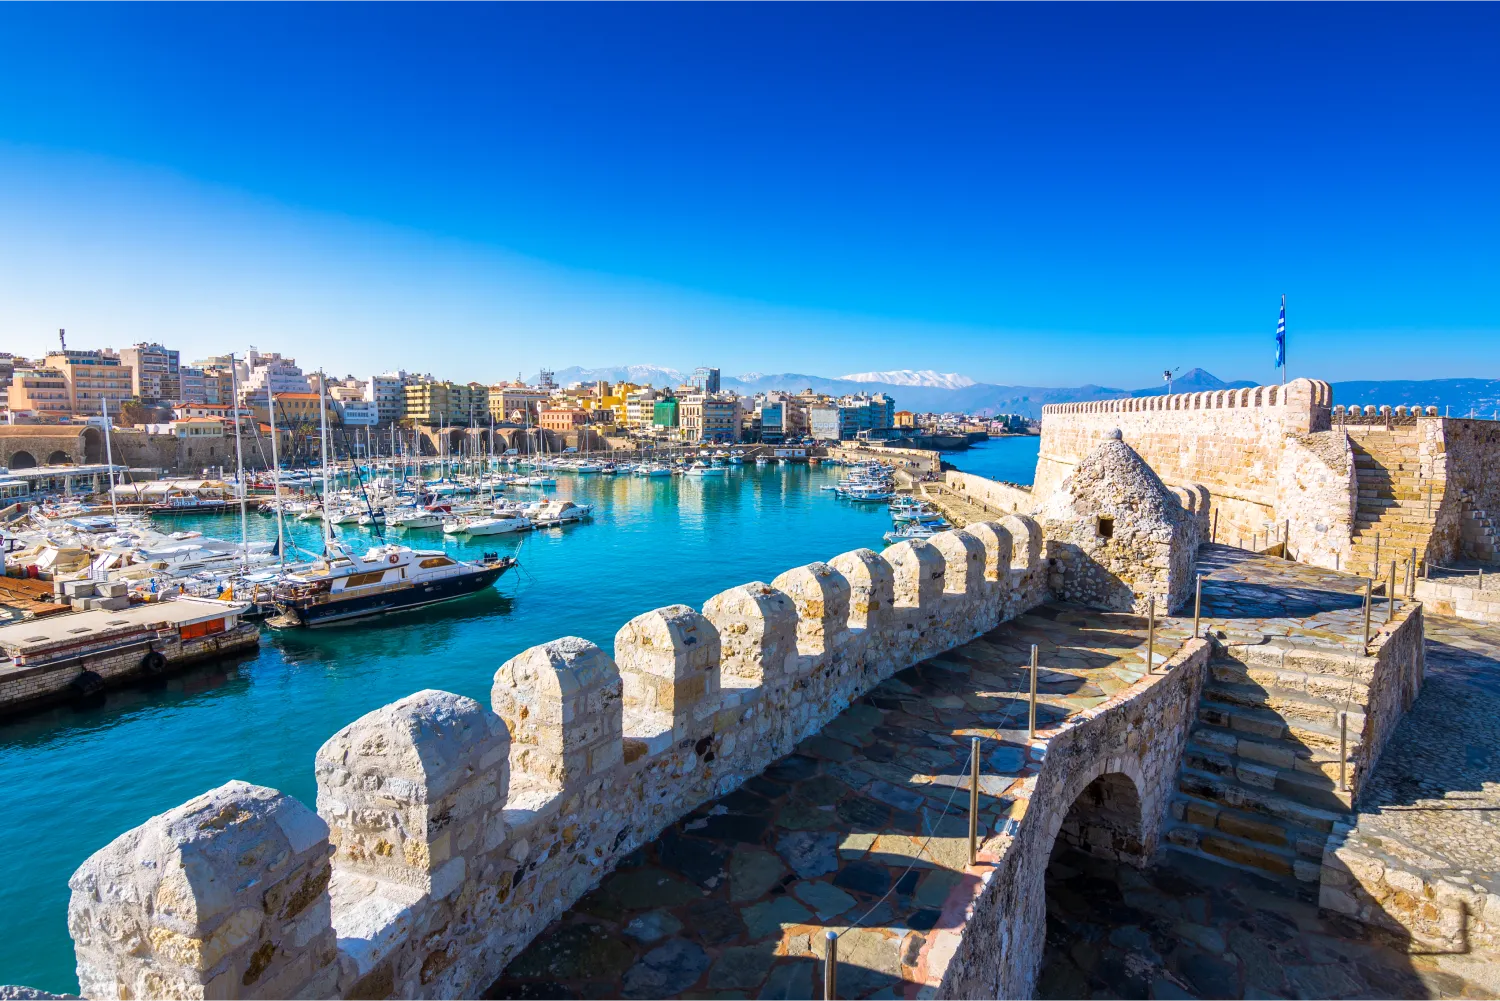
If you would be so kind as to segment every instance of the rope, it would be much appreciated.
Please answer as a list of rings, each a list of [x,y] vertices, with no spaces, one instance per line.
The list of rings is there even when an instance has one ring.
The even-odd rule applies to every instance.
[[[924,810],[923,825],[928,833],[917,853],[901,876],[896,879],[882,896],[861,916],[838,933],[836,937],[840,937],[844,934],[857,928],[888,898],[895,888],[914,868],[917,862],[927,852],[927,847],[934,836]],[[963,770],[965,774],[972,775],[971,767],[974,753],[972,746],[964,761]],[[944,816],[948,815],[948,811],[960,787],[956,784],[944,808]],[[937,862],[936,858],[930,861]]]

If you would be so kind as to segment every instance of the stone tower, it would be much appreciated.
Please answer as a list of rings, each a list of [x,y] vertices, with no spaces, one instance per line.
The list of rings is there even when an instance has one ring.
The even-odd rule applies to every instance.
[[[1176,611],[1191,597],[1195,553],[1202,536],[1199,521],[1146,463],[1115,431],[1085,456],[1046,501],[1039,513],[1050,563],[1052,591],[1062,600],[1111,610],[1145,612],[1148,596],[1155,596],[1158,612]]]

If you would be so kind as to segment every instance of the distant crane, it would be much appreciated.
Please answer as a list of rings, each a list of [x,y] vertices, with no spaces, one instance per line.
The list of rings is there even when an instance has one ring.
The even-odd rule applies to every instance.
[[[1181,367],[1179,366],[1175,369],[1170,369],[1164,370],[1163,377],[1167,387],[1166,391],[1168,396],[1172,394],[1173,379],[1175,374],[1181,372]]]

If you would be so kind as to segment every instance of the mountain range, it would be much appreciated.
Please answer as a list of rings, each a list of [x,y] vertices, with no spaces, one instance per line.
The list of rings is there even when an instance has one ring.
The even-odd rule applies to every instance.
[[[980,415],[1019,414],[1036,419],[1043,405],[1165,394],[1167,385],[1132,390],[1088,384],[1076,387],[1045,387],[980,383],[960,374],[931,371],[899,370],[850,374],[835,378],[795,373],[764,374],[755,372],[721,377],[721,387],[747,395],[768,391],[799,392],[805,389],[835,395],[886,391],[896,402],[896,408],[918,412],[959,412]],[[1440,379],[1423,381],[1401,380],[1332,382],[1335,402],[1346,405],[1415,404],[1440,406],[1455,416],[1486,416],[1500,410],[1500,379]],[[681,384],[688,376],[679,370],[647,365],[584,368],[573,366],[553,373],[558,385],[603,380],[670,386]],[[1227,382],[1202,369],[1197,367],[1173,379],[1172,392],[1196,392],[1249,387],[1259,384],[1245,379]]]

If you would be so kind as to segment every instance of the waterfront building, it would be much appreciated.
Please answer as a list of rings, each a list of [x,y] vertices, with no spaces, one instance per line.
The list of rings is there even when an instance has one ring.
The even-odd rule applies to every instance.
[[[758,409],[759,415],[759,440],[766,444],[782,444],[786,439],[786,419],[787,407],[784,401],[779,400],[763,402]]]
[[[107,401],[111,412],[118,412],[119,405],[133,396],[131,370],[122,364],[118,353],[106,350],[63,350],[48,354],[43,362],[28,369],[15,371],[10,393],[10,406],[13,411],[36,411],[44,416],[57,417],[73,414],[99,414],[102,409],[101,401]]]
[[[893,417],[893,426],[910,428],[915,426],[915,420],[912,411],[896,411]]]
[[[273,421],[267,411],[264,394],[257,400],[252,397],[247,399],[241,412],[252,416],[254,420],[264,423],[272,423],[281,428],[316,427],[320,422],[320,396],[315,393],[289,393],[274,393],[275,412]],[[330,426],[341,423],[339,411],[330,405],[327,409],[327,419]]]
[[[692,393],[683,398],[679,408],[679,433],[684,440],[696,442],[735,442],[739,440],[740,422],[740,403],[738,397],[733,393],[710,394]]]
[[[361,397],[345,399],[336,399],[329,402],[331,410],[337,413],[339,422],[348,427],[375,427],[379,425],[379,420],[376,404]]]
[[[580,408],[566,407],[542,409],[538,415],[538,425],[544,429],[561,433],[574,431],[588,423],[588,412]]]
[[[720,369],[716,368],[700,367],[694,370],[689,383],[691,387],[701,393],[708,395],[714,395],[719,393],[721,389]]]
[[[181,403],[202,403],[207,402],[204,370],[194,366],[184,365],[179,367],[179,390],[177,401]]]
[[[475,384],[463,384],[446,381],[421,381],[404,386],[404,418],[419,424],[434,425],[440,424],[469,426],[477,420],[475,401],[475,387],[486,396],[483,411],[488,417],[488,388]]]
[[[371,376],[365,391],[365,398],[374,404],[378,423],[383,426],[402,420],[405,410],[404,388],[414,381],[414,377],[403,370],[399,370]]]
[[[513,421],[526,425],[535,425],[540,408],[550,397],[550,391],[530,387],[519,383],[511,384],[501,383],[487,388],[487,409],[491,420],[495,422]]]
[[[666,428],[678,428],[680,424],[680,404],[678,399],[674,397],[656,399],[652,407],[652,419],[650,423],[653,427]]]
[[[121,364],[130,368],[132,373],[132,394],[144,403],[177,402],[181,401],[180,366],[180,356],[177,350],[169,349],[157,343],[141,342],[119,352]]]

